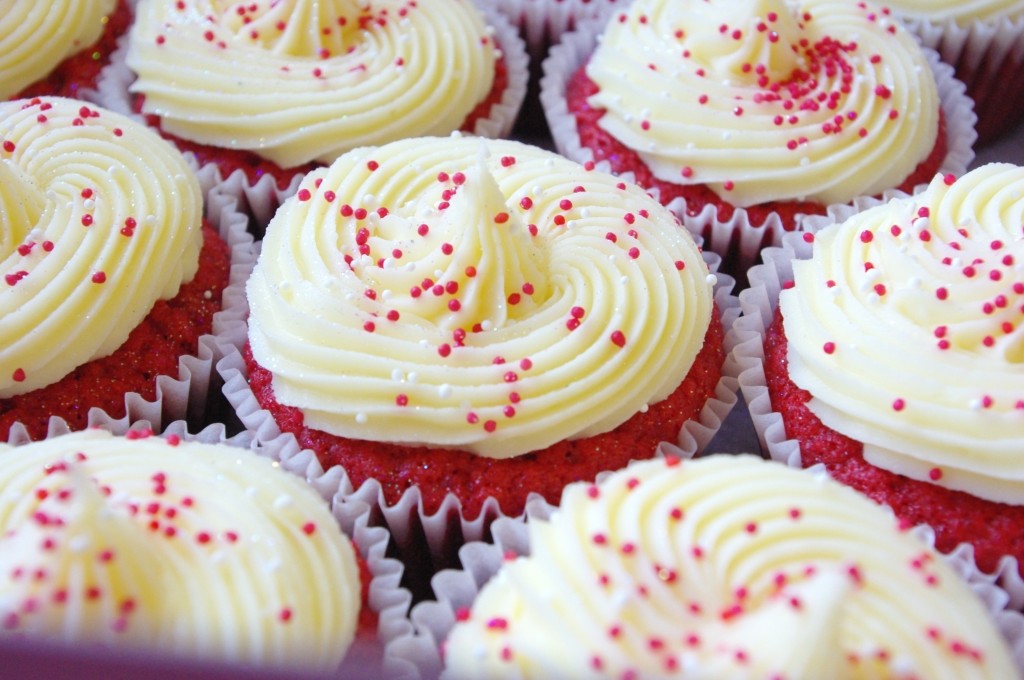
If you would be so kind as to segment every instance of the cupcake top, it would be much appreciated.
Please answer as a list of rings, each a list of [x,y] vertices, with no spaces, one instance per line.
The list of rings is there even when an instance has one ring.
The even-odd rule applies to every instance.
[[[222,445],[149,437],[116,437],[102,431],[90,430],[17,447],[0,444],[0,635],[23,635],[120,648],[133,647],[226,662],[330,671],[336,668],[353,638],[361,600],[359,576],[353,546],[340,530],[325,502],[305,481],[248,450]]]
[[[920,196],[894,199],[815,233],[812,258],[793,262],[795,286],[779,294],[793,383],[812,394],[808,407],[828,427],[863,443],[865,459],[879,467],[991,500],[1017,504],[1024,503],[1024,354],[1024,277],[1020,274],[1024,255],[1024,167],[990,163],[959,177],[937,177]]]
[[[470,112],[491,90],[498,53],[490,30],[471,0],[293,0],[240,3],[205,0],[140,0],[130,38],[127,64],[138,76],[130,90],[145,96],[143,111],[159,115],[162,129],[179,137],[204,144],[253,151],[285,168],[312,161],[329,163],[347,149],[415,135],[446,134],[459,128]]]
[[[171,297],[196,273],[201,242],[202,197],[198,181],[179,152],[148,128],[125,117],[69,99],[47,98],[0,103],[0,207],[5,219],[0,236],[0,370],[0,399],[48,385],[87,361],[110,354],[120,346],[157,300]]]
[[[639,188],[546,151],[513,141],[458,137],[408,139],[379,147],[358,149],[306,177],[296,196],[284,203],[268,226],[260,258],[247,288],[251,309],[249,338],[255,361],[272,372],[276,400],[301,410],[307,426],[349,438],[465,449],[488,457],[507,457],[539,449],[558,441],[608,431],[678,387],[700,349],[711,317],[713,279],[694,241],[671,214]]]
[[[10,0],[5,2],[0,20],[0,99],[10,98],[33,83],[43,79],[64,59],[94,44],[100,37],[111,13],[115,8],[116,0],[55,0],[43,3],[36,0]]]
[[[828,479],[747,455],[722,455],[684,462],[669,458],[645,461],[609,475],[596,485],[578,483],[567,487],[559,509],[546,521],[533,517],[528,524],[530,555],[504,563],[452,630],[444,645],[445,678],[556,677],[844,678],[849,677],[1006,678],[1018,675],[1008,649],[981,600],[929,546],[897,528],[894,516],[852,490]]]
[[[976,20],[985,21],[1005,18],[1014,20],[1024,16],[1024,2],[1020,0],[974,0],[970,2],[959,0],[886,0],[885,5],[893,11],[911,18],[926,19],[936,22],[952,21],[957,24],[964,25]]]
[[[598,123],[618,140],[637,152],[658,179],[678,184],[703,184],[734,206],[744,207],[777,200],[808,200],[825,204],[840,203],[898,186],[934,148],[939,128],[940,99],[928,62],[912,36],[883,11],[867,3],[838,0],[746,0],[742,2],[718,0],[637,0],[610,20],[585,72],[600,88],[589,100],[594,107],[607,110]]]

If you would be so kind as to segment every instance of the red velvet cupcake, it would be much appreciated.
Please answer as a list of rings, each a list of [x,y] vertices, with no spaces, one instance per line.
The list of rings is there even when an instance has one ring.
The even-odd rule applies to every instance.
[[[234,360],[225,390],[245,425],[264,438],[287,432],[315,453],[323,466],[341,465],[354,488],[363,489],[397,520],[438,521],[442,527],[424,530],[432,551],[481,533],[498,514],[520,515],[531,493],[556,501],[564,485],[657,453],[659,442],[680,443],[694,453],[706,443],[734,402],[722,338],[734,315],[725,278],[719,286],[695,243],[672,214],[638,188],[535,147],[507,141],[455,137],[411,139],[347,153],[328,168],[313,172],[273,218],[247,292],[250,310],[247,357]]]
[[[545,62],[542,96],[554,140],[560,152],[576,160],[606,162],[611,172],[628,174],[678,212],[689,229],[704,236],[706,246],[725,257],[725,270],[741,276],[763,246],[774,243],[783,231],[798,230],[803,215],[824,214],[828,206],[898,188],[910,191],[939,172],[963,172],[973,157],[973,117],[962,87],[934,54],[925,54],[909,33],[869,4],[822,1],[802,3],[765,2],[738,16],[735,3],[639,1],[605,21],[589,23],[563,39]]]
[[[916,2],[912,0],[894,0],[886,3],[887,8],[902,20],[924,45],[935,50],[945,62],[954,67],[956,77],[965,84],[967,95],[974,101],[977,118],[978,145],[987,145],[1024,123],[1024,110],[1018,96],[1006,96],[1024,89],[1024,3],[1019,0],[988,0],[966,3],[955,0]]]
[[[505,18],[494,11],[484,14],[469,0],[396,0],[275,3],[261,2],[237,8],[233,5],[210,17],[201,2],[140,1],[122,61],[105,79],[100,101],[116,110],[142,111],[148,122],[197,158],[200,165],[215,164],[224,180],[240,170],[243,184],[253,188],[265,175],[273,178],[265,190],[283,197],[294,190],[294,180],[315,167],[327,164],[345,150],[420,134],[443,135],[459,130],[497,138],[509,134],[526,92],[527,58],[523,42]],[[261,228],[269,219],[270,213],[255,215]]]
[[[141,657],[152,672],[183,673],[187,667],[216,677],[259,671],[375,674],[385,666],[387,642],[402,628],[411,595],[399,586],[401,564],[385,555],[389,541],[386,531],[369,526],[369,507],[333,503],[336,479],[295,469],[274,447],[260,445],[244,433],[227,438],[222,427],[209,427],[191,435],[185,422],[176,421],[159,438],[144,428],[54,432],[44,441],[0,445],[0,479],[8,502],[0,501],[0,594],[0,649],[10,640],[27,644],[48,642],[66,663],[90,653],[112,669]]]
[[[113,418],[146,419],[154,424],[202,414],[212,369],[214,320],[224,307],[233,264],[253,263],[244,217],[213,202],[206,206],[196,178],[179,152],[146,127],[115,113],[63,97],[13,101],[0,105],[0,203],[7,218],[0,248],[3,294],[0,298],[0,442],[20,423],[33,439],[45,437],[51,416],[61,418],[74,430],[88,426],[98,410]]]
[[[15,99],[48,96],[83,98],[84,91],[95,89],[101,71],[110,61],[119,37],[127,31],[132,19],[128,0],[85,0],[41,3],[35,0],[15,0],[5,3],[0,21],[0,99]]]
[[[1020,301],[1024,287],[1015,264],[1024,258],[1019,234],[1024,171],[1016,166],[992,163],[958,178],[937,178],[923,193],[871,207],[803,239],[795,235],[785,241],[783,250],[765,250],[765,265],[751,270],[752,288],[741,297],[746,321],[736,325],[737,355],[745,367],[740,381],[760,435],[772,457],[794,465],[824,464],[831,476],[888,505],[908,524],[925,523],[934,528],[937,548],[946,552],[970,544],[979,567],[1007,579],[1019,607],[1024,601],[1020,570],[1024,560],[1024,499],[1019,451],[1024,444],[1024,384],[1016,351],[1024,317]]]

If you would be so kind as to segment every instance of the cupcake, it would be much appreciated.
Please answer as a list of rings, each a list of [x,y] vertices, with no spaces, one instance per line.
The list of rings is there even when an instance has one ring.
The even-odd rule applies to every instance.
[[[225,391],[244,424],[262,438],[290,432],[302,447],[314,450],[324,468],[342,465],[354,488],[370,487],[400,518],[410,513],[479,523],[476,532],[497,514],[519,515],[532,492],[556,502],[564,484],[624,465],[632,458],[654,456],[660,442],[685,440],[692,451],[705,444],[735,401],[731,377],[723,372],[723,333],[733,318],[734,304],[717,282],[695,243],[672,215],[639,188],[535,147],[506,140],[452,137],[410,139],[346,153],[329,167],[312,172],[272,219],[246,293],[251,308],[245,362],[226,363]]]
[[[156,424],[201,414],[212,369],[213,347],[208,338],[229,291],[232,265],[252,264],[251,242],[243,217],[211,202],[204,222],[204,199],[198,181],[180,153],[148,128],[121,115],[65,98],[38,98],[0,103],[0,207],[5,218],[0,247],[0,441],[19,423],[35,438],[45,437],[50,417],[60,417],[76,430],[88,426],[96,408],[113,417],[145,418]]]
[[[848,677],[1017,678],[1024,655],[1020,613],[1005,611],[1005,595],[976,572],[965,558],[940,557],[927,542],[927,532],[905,532],[891,514],[835,481],[748,455],[714,455],[683,462],[669,458],[638,462],[602,478],[597,484],[578,483],[567,487],[558,509],[540,509],[527,523],[495,525],[500,546],[514,545],[503,560],[498,546],[476,545],[463,551],[466,572],[447,572],[434,579],[439,601],[420,604],[411,612],[421,636],[403,639],[404,656],[422,677],[433,677],[444,659],[441,678],[564,677],[844,678]]]
[[[108,64],[119,38],[127,29],[131,21],[131,10],[127,0],[66,0],[42,3],[35,0],[10,0],[4,3],[3,15],[0,19],[0,100],[50,96],[78,98],[87,90],[95,87],[101,70]]]
[[[66,645],[72,650],[99,649],[120,654],[147,654],[152,662],[183,660],[222,664],[225,668],[273,669],[305,674],[335,672],[354,644],[375,645],[378,664],[383,651],[377,639],[378,618],[368,602],[370,585],[384,586],[386,533],[359,530],[355,546],[314,487],[254,450],[233,446],[211,432],[195,436],[172,434],[162,438],[134,429],[119,437],[103,430],[92,429],[17,446],[0,446],[0,639]]]
[[[870,4],[817,0],[793,4],[771,0],[747,3],[637,1],[604,22],[589,23],[565,38],[546,61],[541,93],[556,146],[572,159],[607,162],[613,173],[628,173],[680,213],[688,228],[704,236],[706,246],[725,256],[727,266],[742,274],[764,245],[775,243],[783,231],[799,229],[803,215],[824,213],[827,207],[899,187],[908,191],[940,172],[962,172],[973,157],[973,115],[961,84],[951,77],[951,69],[920,48],[913,36]]]
[[[976,127],[980,144],[987,144],[1018,126],[1024,118],[1017,98],[1006,94],[1024,88],[1024,78],[1020,75],[1024,66],[1024,3],[1019,0],[990,0],[968,3],[951,1],[892,0],[885,5],[918,36],[923,44],[937,51],[944,61],[955,67],[956,77],[966,84],[966,93],[973,99],[978,119]]]
[[[118,105],[139,110],[182,148],[195,154],[200,164],[216,163],[223,178],[240,169],[251,186],[267,173],[275,177],[278,191],[287,189],[294,178],[352,148],[413,136],[450,133],[456,129],[499,138],[510,131],[526,90],[527,59],[521,39],[499,14],[484,15],[470,0],[376,0],[368,4],[354,0],[267,2],[225,6],[217,12],[196,1],[140,0],[124,58],[126,68],[115,72],[104,94],[133,100]]]
[[[772,457],[798,467],[823,463],[831,476],[891,507],[904,522],[934,527],[937,548],[947,553],[962,544],[972,545],[978,566],[1019,584],[1024,556],[1024,478],[1019,453],[1024,445],[1024,370],[1020,350],[1024,322],[1021,225],[1024,221],[1024,167],[990,163],[959,177],[938,178],[916,197],[901,195],[845,217],[804,239],[795,236],[765,253],[766,264],[751,271],[752,288],[742,297],[745,321],[737,326],[736,358],[743,366],[741,385],[758,431]]]

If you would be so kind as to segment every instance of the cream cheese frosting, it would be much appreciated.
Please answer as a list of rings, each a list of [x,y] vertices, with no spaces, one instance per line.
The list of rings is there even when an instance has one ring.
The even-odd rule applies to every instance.
[[[899,186],[934,148],[939,128],[940,98],[928,62],[912,36],[884,11],[868,3],[827,0],[792,2],[781,0],[638,0],[611,17],[585,72],[601,89],[589,99],[593,107],[607,110],[598,124],[641,157],[658,179],[677,184],[703,184],[733,205],[744,207],[777,200],[809,200],[831,205]]]
[[[444,641],[445,678],[598,678],[678,677],[697,678],[1010,678],[1018,675],[1008,648],[980,599],[930,547],[897,527],[895,517],[856,492],[828,479],[747,455],[720,455],[682,462],[669,458],[638,462],[601,480],[597,485],[578,483],[567,487],[559,507],[548,520],[535,517],[528,522],[529,555],[507,561],[479,593]]]
[[[1024,167],[989,163],[958,178],[938,176],[920,196],[894,199],[815,233],[812,258],[794,262],[794,287],[779,294],[788,346],[789,374],[796,385],[811,392],[810,409],[826,426],[863,443],[866,460],[888,470],[995,501],[1020,504],[1024,498],[1024,332],[1024,237]]]
[[[491,92],[499,52],[483,17],[470,0],[295,0],[242,3],[212,0],[163,1],[141,0],[130,36],[127,64],[137,76],[130,91],[145,95],[144,112],[157,114],[164,131],[203,144],[249,150],[286,168],[311,161],[330,163],[345,150],[411,136],[445,134],[458,129],[472,110]]]
[[[325,502],[305,481],[248,450],[223,445],[152,437],[117,437],[96,429],[16,447],[0,444],[0,635],[20,635],[121,649],[134,647],[176,655],[250,665],[326,671],[335,670],[353,638],[361,600],[359,575],[353,546],[340,530]]]
[[[158,300],[173,297],[196,273],[202,240],[201,225],[203,202],[198,180],[178,151],[148,128],[124,116],[70,99],[47,98],[0,103],[0,276],[0,399],[49,385],[87,361],[108,355],[118,348]]]
[[[6,0],[0,15],[0,99],[8,99],[32,84],[47,77],[60,62],[97,42],[101,36],[109,16],[115,8],[116,0],[58,0],[43,2],[36,0]]]
[[[986,21],[1004,18],[1014,20],[1024,16],[1024,2],[1019,0],[887,0],[885,5],[894,11],[909,18],[920,19],[927,19],[934,22],[952,21],[957,24],[963,25],[976,20]]]
[[[329,167],[312,171],[270,222],[247,292],[250,304],[249,338],[255,361],[272,372],[275,399],[302,411],[307,426],[355,439],[459,448],[490,457],[508,457],[609,430],[677,389],[701,347],[711,317],[713,280],[696,244],[672,214],[637,187],[535,147],[509,141],[454,136],[410,139],[346,153]]]

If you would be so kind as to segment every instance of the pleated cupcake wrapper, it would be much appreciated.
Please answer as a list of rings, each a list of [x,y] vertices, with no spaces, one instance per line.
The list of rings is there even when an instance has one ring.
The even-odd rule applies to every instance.
[[[607,16],[581,22],[575,30],[562,36],[560,43],[552,48],[543,63],[540,98],[555,146],[559,153],[580,163],[594,162],[593,152],[582,145],[575,117],[568,109],[565,94],[567,84],[573,75],[591,56],[607,22]],[[747,210],[736,208],[731,219],[725,221],[719,220],[715,206],[707,205],[696,215],[688,215],[686,200],[677,197],[668,204],[692,234],[702,236],[706,247],[722,256],[731,273],[741,273],[756,262],[762,248],[768,245],[778,245],[782,234],[787,231],[779,214],[771,213],[762,225],[752,225]],[[964,85],[954,77],[952,67],[942,62],[933,50],[925,48],[924,52],[935,77],[947,128],[947,152],[939,173],[963,174],[974,159],[975,126],[976,120],[972,100],[966,96]],[[794,230],[801,230],[808,216],[799,214]],[[598,168],[608,170],[608,164],[602,161],[596,164]],[[923,189],[926,183],[916,188]]]
[[[305,479],[314,490],[329,504],[333,515],[343,532],[350,538],[365,561],[371,574],[367,604],[377,614],[378,620],[375,642],[370,648],[358,648],[358,640],[346,656],[339,670],[341,676],[369,677],[366,664],[373,664],[383,668],[385,664],[386,650],[393,641],[408,631],[407,615],[412,601],[412,594],[400,585],[403,568],[401,562],[386,555],[390,537],[384,528],[371,526],[370,506],[352,499],[341,502],[336,496],[339,474],[295,465],[283,460],[280,444],[275,442],[261,442],[249,432],[230,434],[222,423],[214,423],[198,431],[190,431],[187,421],[179,420],[169,424],[159,436],[164,437],[173,435],[187,441],[226,445],[251,451],[263,457],[280,462],[282,468]],[[120,436],[130,432],[156,431],[153,423],[142,420],[129,423],[126,419],[107,418],[98,418],[95,426]],[[57,437],[70,432],[65,422],[51,422],[49,437]],[[21,436],[9,442],[15,446],[29,443],[28,436]]]
[[[937,21],[924,18],[904,17],[906,27],[917,36],[923,45],[936,51],[945,63],[952,65],[958,78],[965,83],[967,93],[974,101],[978,118],[977,129],[982,143],[989,142],[1024,121],[1024,108],[1013,94],[1024,90],[1024,15],[1013,18],[999,18],[972,21],[960,24],[952,19]]]
[[[505,59],[508,82],[500,100],[492,106],[488,117],[477,120],[472,133],[489,138],[504,138],[510,135],[526,96],[529,78],[529,59],[524,42],[517,30],[503,14],[481,2],[479,6],[488,25],[494,29],[493,37]],[[257,238],[261,238],[266,226],[280,205],[297,191],[305,174],[297,172],[285,188],[278,187],[276,178],[265,174],[252,184],[243,170],[239,169],[224,176],[219,167],[209,163],[211,184],[219,185],[239,199],[239,209],[253,218],[252,231]],[[111,62],[103,71],[96,90],[88,94],[92,102],[145,123],[144,117],[133,110],[129,86],[135,81],[135,75],[125,63],[129,37],[125,34],[119,42],[119,49],[111,56]],[[194,154],[186,151],[185,156],[198,166]]]
[[[530,555],[530,546],[527,522],[523,519],[501,518],[491,526],[493,541],[468,543],[459,550],[462,568],[444,570],[435,575],[431,582],[436,598],[417,603],[411,610],[406,632],[392,641],[389,646],[389,677],[405,680],[423,680],[437,677],[442,669],[441,649],[444,641],[456,623],[457,611],[471,607],[481,589],[498,571],[509,556]],[[974,563],[972,550],[959,549],[951,554],[939,554],[942,560],[958,574],[983,602],[1009,646],[1019,668],[1024,674],[1024,614],[1007,607],[1009,595],[991,576],[980,571]],[[557,508],[538,499],[527,507],[527,519],[548,520]],[[929,547],[934,548],[934,534],[930,528],[922,525],[912,529],[910,533]],[[825,475],[824,466],[817,465],[807,470],[807,474]],[[610,473],[602,473],[599,480]]]
[[[243,324],[247,310],[244,287],[255,263],[256,253],[252,236],[247,232],[248,218],[237,211],[235,199],[212,188],[205,191],[204,216],[230,247],[231,265],[229,282],[222,296],[222,309],[213,316],[211,333],[200,336],[195,355],[184,355],[179,358],[177,375],[157,375],[155,399],[150,400],[135,392],[124,394],[126,416],[117,420],[98,407],[90,408],[87,418],[87,427],[127,427],[138,421],[146,421],[156,431],[160,431],[163,424],[178,420],[200,423],[205,419],[210,391],[216,380],[214,367],[223,354],[223,343],[216,338],[238,323]],[[29,438],[23,424],[15,423],[11,428],[8,441],[20,441]],[[52,415],[49,424],[49,436],[67,429],[67,423],[61,418]],[[212,179],[199,177],[203,187],[212,187]]]
[[[799,442],[786,436],[781,415],[772,409],[765,376],[763,343],[768,327],[772,322],[782,286],[793,277],[793,260],[810,258],[812,244],[803,239],[803,234],[784,234],[781,247],[766,248],[762,254],[765,263],[753,267],[749,273],[750,287],[739,294],[742,314],[730,331],[732,352],[728,360],[738,372],[740,388],[755,428],[763,452],[774,460],[795,468],[803,468]],[[1000,584],[1009,596],[1011,608],[1024,611],[1024,581],[1019,574],[1017,558],[1007,555],[1001,559],[994,573],[985,576],[993,582]],[[809,224],[813,231],[834,221],[839,222],[859,211],[881,203],[882,199],[862,199],[858,205],[834,210],[830,218],[823,218]],[[953,552],[973,558],[973,548],[968,544],[962,544]],[[894,192],[886,198],[907,195]]]
[[[557,43],[564,34],[574,29],[577,23],[597,17],[606,17],[611,12],[628,6],[628,0],[479,0],[482,6],[493,7],[506,16],[513,25],[518,27],[532,56],[536,58],[542,57],[550,46]]]
[[[426,588],[429,576],[440,569],[457,564],[457,550],[466,542],[485,539],[494,520],[505,515],[494,498],[486,498],[476,519],[464,518],[459,500],[449,493],[435,513],[427,514],[423,507],[421,491],[416,487],[409,488],[394,504],[387,503],[378,480],[370,479],[356,487],[341,468],[336,466],[326,473],[338,475],[336,498],[339,503],[357,501],[371,506],[374,522],[389,529],[401,558],[411,570],[407,578],[420,580],[419,585]],[[260,407],[248,383],[248,372],[239,347],[245,340],[246,329],[238,327],[236,336],[225,338],[225,356],[217,363],[217,370],[224,382],[224,394],[241,423],[258,440],[279,446],[287,466],[308,475],[318,475],[323,472],[314,452],[301,448],[293,434],[282,432],[269,412]],[[715,389],[715,396],[707,401],[698,419],[689,421],[682,426],[676,445],[687,455],[693,455],[705,448],[737,402],[737,373],[730,373],[727,366],[723,366],[723,374]],[[738,299],[731,291],[735,281],[730,277],[719,273],[715,293],[715,302],[721,313],[723,327],[727,332],[739,315]],[[712,273],[717,270],[720,259],[712,253],[703,253]],[[724,351],[728,354],[732,348],[727,344]]]

